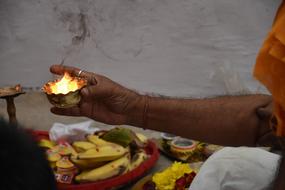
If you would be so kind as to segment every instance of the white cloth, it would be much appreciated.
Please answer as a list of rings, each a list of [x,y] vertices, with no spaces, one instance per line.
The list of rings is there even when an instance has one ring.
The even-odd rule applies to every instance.
[[[203,165],[197,175],[194,179],[189,189],[190,190],[269,190],[274,179],[279,163],[280,156],[258,148],[240,147],[236,148],[226,147],[212,155]]]
[[[101,130],[98,128],[93,127],[90,125],[94,122],[91,120],[89,121],[88,121],[72,124],[68,124],[68,125],[60,123],[54,123],[49,132],[49,138],[54,141],[58,141],[63,140],[70,142],[82,140],[86,138],[85,136],[88,134],[92,134],[95,132]]]

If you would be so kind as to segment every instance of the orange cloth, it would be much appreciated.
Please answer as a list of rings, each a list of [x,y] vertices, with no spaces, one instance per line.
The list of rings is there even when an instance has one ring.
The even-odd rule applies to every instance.
[[[283,1],[276,15],[274,23],[271,30],[268,35],[259,53],[254,70],[254,75],[258,80],[264,84],[271,93],[273,97],[275,106],[274,109],[274,115],[276,116],[278,124],[277,127],[277,132],[276,130],[278,136],[285,136],[285,1]]]

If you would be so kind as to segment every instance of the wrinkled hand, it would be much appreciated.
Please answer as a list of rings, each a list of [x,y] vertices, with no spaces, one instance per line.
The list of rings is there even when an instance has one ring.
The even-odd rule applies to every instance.
[[[84,71],[80,73],[80,77],[87,79],[88,85],[81,90],[81,94],[82,98],[78,106],[70,108],[57,108],[55,107],[51,108],[51,112],[55,114],[61,115],[72,116],[85,116],[93,119],[100,122],[117,125],[124,124],[128,124],[129,116],[136,112],[143,112],[139,109],[141,103],[143,105],[143,97],[137,93],[122,86],[105,77],[91,72]],[[50,71],[55,74],[62,75],[67,72],[72,76],[78,76],[80,69],[72,67],[66,66],[56,65],[50,66]]]
[[[257,107],[256,113],[259,119],[259,131],[256,138],[257,144],[260,146],[271,147],[274,149],[280,149],[280,146],[278,138],[276,138],[276,132],[277,122],[276,118],[273,114],[273,102],[271,97],[269,97],[267,102],[265,102],[263,106],[258,108]]]

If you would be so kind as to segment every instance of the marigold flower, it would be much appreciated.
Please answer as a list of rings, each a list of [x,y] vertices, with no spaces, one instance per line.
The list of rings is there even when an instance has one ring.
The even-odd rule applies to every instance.
[[[153,177],[152,176],[152,180],[156,185],[157,190],[172,190],[175,188],[175,184],[176,180],[183,176],[184,176],[185,173],[191,173],[192,171],[192,170],[189,166],[189,164],[185,163],[178,162],[174,162],[171,166],[161,172],[155,173]]]

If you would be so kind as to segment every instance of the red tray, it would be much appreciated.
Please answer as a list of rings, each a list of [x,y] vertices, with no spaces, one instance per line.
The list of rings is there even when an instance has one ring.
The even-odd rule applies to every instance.
[[[139,166],[135,169],[122,175],[104,180],[99,181],[95,182],[80,184],[69,184],[71,185],[63,184],[59,184],[58,182],[58,190],[105,190],[113,188],[122,186],[140,177],[146,172],[154,166],[159,157],[159,152],[154,142],[149,140],[147,145],[145,149],[147,154],[149,155],[149,158]],[[46,131],[32,131],[33,135],[35,136],[37,140],[44,139],[48,139],[48,132]]]

